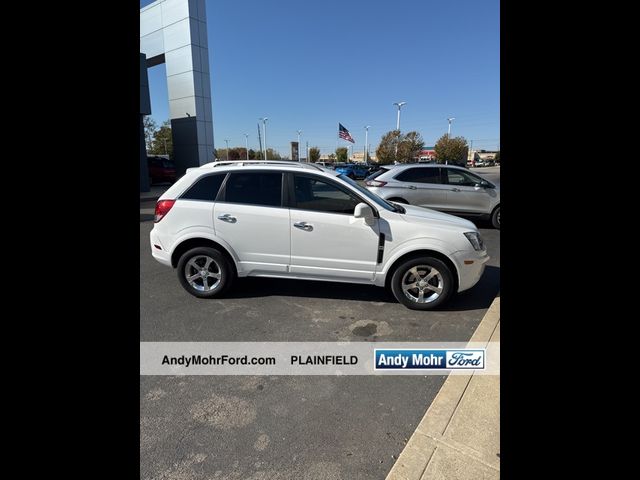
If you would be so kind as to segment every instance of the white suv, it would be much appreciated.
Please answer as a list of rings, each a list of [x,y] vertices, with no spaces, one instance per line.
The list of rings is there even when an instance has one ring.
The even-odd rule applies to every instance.
[[[479,281],[489,257],[477,228],[467,220],[424,208],[387,202],[342,174],[310,164],[291,162],[240,161],[236,162],[215,162],[191,169],[160,197],[156,206],[154,229],[149,233],[153,258],[166,265],[176,268],[181,285],[191,294],[203,298],[217,297],[231,285],[235,277],[254,276],[369,284],[390,288],[399,302],[412,309],[427,310],[442,304],[455,293],[469,289]]]

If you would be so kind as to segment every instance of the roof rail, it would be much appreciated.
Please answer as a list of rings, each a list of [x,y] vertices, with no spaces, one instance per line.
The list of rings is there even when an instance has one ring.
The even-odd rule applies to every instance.
[[[278,165],[297,166],[301,168],[314,169],[321,171],[325,171],[322,167],[311,163],[304,162],[286,161],[252,160],[232,160],[228,161],[215,161],[202,165],[213,168],[220,166],[233,165],[237,166],[254,165]]]

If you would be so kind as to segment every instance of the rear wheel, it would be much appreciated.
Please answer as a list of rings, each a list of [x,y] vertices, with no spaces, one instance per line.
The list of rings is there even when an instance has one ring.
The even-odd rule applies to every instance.
[[[231,285],[235,273],[225,257],[216,249],[209,247],[197,247],[186,252],[181,256],[177,266],[177,272],[181,285],[191,294],[200,298],[212,298],[218,296],[227,288]]]
[[[500,206],[497,206],[494,210],[491,216],[491,220],[493,227],[499,230],[500,228]]]
[[[453,292],[454,284],[452,272],[446,264],[437,258],[425,256],[410,259],[398,266],[394,272],[391,281],[391,290],[398,301],[408,308],[414,310],[430,310],[446,302]]]
[[[350,179],[355,180],[356,178],[355,174],[353,173],[349,173],[348,176]]]

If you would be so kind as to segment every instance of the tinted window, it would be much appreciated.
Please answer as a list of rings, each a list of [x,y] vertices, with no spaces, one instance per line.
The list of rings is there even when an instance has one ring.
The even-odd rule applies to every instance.
[[[314,177],[300,176],[296,175],[294,180],[295,194],[295,199],[297,208],[307,210],[335,213],[353,214],[355,206],[360,202],[360,200],[340,189],[336,186]]]
[[[282,174],[278,172],[243,172],[230,174],[225,189],[225,201],[232,203],[246,204],[281,207]]]
[[[372,180],[381,175],[389,171],[389,169],[387,168],[382,167],[369,176],[366,180]]]
[[[480,178],[466,172],[462,170],[452,169],[444,169],[446,173],[445,173],[448,185],[449,184],[464,186],[474,186],[482,181]]]
[[[434,168],[428,167],[426,168],[411,168],[406,170],[395,177],[396,180],[408,182],[421,183],[428,183],[437,184],[441,183],[440,178],[439,168]]]
[[[225,174],[218,174],[216,175],[210,175],[201,178],[182,195],[181,198],[193,200],[214,201],[217,195],[221,185],[225,177]]]

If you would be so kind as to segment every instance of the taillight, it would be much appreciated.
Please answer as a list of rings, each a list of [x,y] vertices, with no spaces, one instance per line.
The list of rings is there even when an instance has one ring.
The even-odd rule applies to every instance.
[[[158,223],[170,210],[174,204],[176,200],[159,200],[156,205],[155,212],[154,223]]]
[[[375,180],[368,180],[370,181],[365,181],[365,183],[367,186],[376,187],[382,187],[387,184],[387,182]]]

